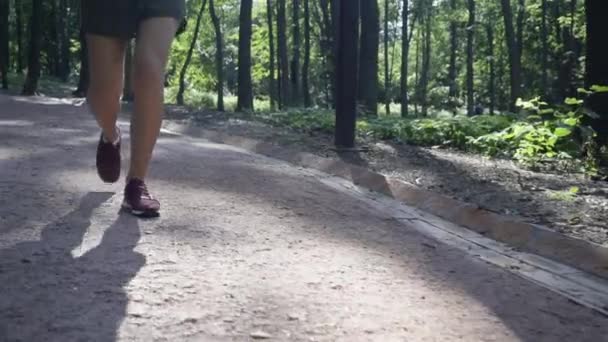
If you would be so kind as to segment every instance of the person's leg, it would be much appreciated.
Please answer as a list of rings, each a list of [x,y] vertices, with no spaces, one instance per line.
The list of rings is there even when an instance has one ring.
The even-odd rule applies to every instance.
[[[142,21],[137,32],[137,40],[135,50],[133,84],[135,99],[134,111],[131,128],[131,164],[129,172],[129,179],[145,180],[154,147],[160,132],[164,108],[164,75],[170,47],[178,27],[178,22],[175,18],[167,17],[154,17]]]
[[[87,95],[87,100],[90,108],[96,118],[106,140],[112,142],[118,139],[116,128],[117,117],[120,110],[120,99],[123,87],[123,79],[124,59],[126,44],[126,39],[110,37],[92,34],[88,34],[87,39],[90,74],[90,84]]]

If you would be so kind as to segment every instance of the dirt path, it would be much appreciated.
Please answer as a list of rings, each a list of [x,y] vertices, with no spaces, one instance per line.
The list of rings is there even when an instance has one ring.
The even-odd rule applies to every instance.
[[[295,341],[607,341],[608,320],[553,293],[424,236],[386,217],[362,202],[334,191],[309,173],[277,161],[200,140],[164,135],[160,140],[150,181],[151,189],[162,201],[164,208],[161,219],[143,222],[118,213],[122,183],[111,187],[99,183],[93,167],[97,128],[85,109],[42,99],[34,104],[0,96],[0,341],[245,341],[255,339]]]

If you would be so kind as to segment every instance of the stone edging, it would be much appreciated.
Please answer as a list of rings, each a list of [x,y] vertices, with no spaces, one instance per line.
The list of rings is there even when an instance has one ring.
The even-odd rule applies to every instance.
[[[231,145],[256,153],[286,161],[299,166],[317,170],[346,179],[361,187],[378,192],[424,211],[493,239],[504,243],[518,250],[539,255],[587,272],[608,280],[608,248],[582,240],[572,238],[538,225],[526,223],[514,217],[500,215],[448,197],[422,189],[411,184],[341,161],[314,155],[244,137],[230,135],[220,132],[166,120],[162,127],[169,131],[205,139],[215,143]]]

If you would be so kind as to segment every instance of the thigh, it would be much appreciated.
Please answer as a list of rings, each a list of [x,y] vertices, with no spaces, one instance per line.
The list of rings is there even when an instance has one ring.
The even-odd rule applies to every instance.
[[[152,71],[160,71],[164,70],[167,61],[170,48],[179,24],[178,20],[172,17],[151,17],[141,22],[137,32],[137,40],[135,54],[136,68],[156,68],[159,70],[149,70]]]
[[[127,44],[127,39],[117,38],[93,34],[87,34],[87,45],[89,61],[91,87],[100,87],[104,89],[112,89],[112,91],[120,90],[122,86],[125,53]]]
[[[82,13],[83,29],[86,33],[111,37],[120,38],[130,38],[134,36],[137,29],[137,6],[138,4],[136,0],[86,0],[82,2]]]

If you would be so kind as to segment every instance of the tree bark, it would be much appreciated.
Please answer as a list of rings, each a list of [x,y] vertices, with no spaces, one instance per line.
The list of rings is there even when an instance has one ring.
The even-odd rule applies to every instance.
[[[377,116],[378,106],[378,85],[379,81],[378,76],[379,42],[380,28],[379,9],[377,0],[366,0],[361,3],[361,27],[359,65],[359,79],[358,100],[363,106],[365,113],[369,115]]]
[[[385,89],[385,111],[387,116],[390,115],[390,106],[391,100],[389,74],[390,73],[389,66],[390,68],[389,61],[389,11],[390,9],[389,4],[390,4],[389,0],[385,0],[384,17],[384,65],[385,71],[384,75],[385,83],[384,81]]]
[[[432,4],[429,4],[428,12],[426,15],[426,26],[424,36],[424,44],[422,64],[421,79],[422,114],[424,117],[428,116],[429,103],[428,98],[428,87],[430,79],[431,58],[432,36]]]
[[[289,63],[286,32],[286,9],[285,0],[278,0],[277,28],[279,55],[280,83],[280,108],[283,109],[290,105],[289,78]]]
[[[409,0],[403,0],[402,23],[402,38],[401,47],[402,49],[401,80],[400,100],[401,104],[401,117],[405,118],[405,117],[409,116],[408,80],[409,66],[409,54],[410,44],[408,28],[409,22]]]
[[[495,90],[496,78],[495,65],[494,28],[494,24],[492,20],[490,20],[487,25],[486,30],[487,31],[488,49],[489,77],[488,91],[489,95],[489,113],[493,116],[495,112],[496,100]]]
[[[304,31],[304,62],[302,70],[302,89],[305,107],[310,107],[312,104],[310,89],[310,74],[311,44],[310,2],[309,0],[304,0],[304,22],[305,26]]]
[[[70,74],[70,50],[69,21],[69,17],[68,0],[60,0],[59,6],[58,31],[59,35],[60,53],[59,51],[60,58],[58,68],[58,76],[63,82],[67,82]]]
[[[300,8],[300,0],[293,0],[292,5],[292,16],[293,42],[292,40],[293,48],[293,52],[291,64],[291,75],[290,79],[291,83],[291,104],[297,106],[301,105],[300,84],[300,52],[301,48],[300,35],[300,22],[299,18]]]
[[[585,83],[587,87],[591,87],[595,85],[608,86],[608,51],[605,47],[605,38],[607,25],[605,15],[605,1],[601,0],[585,0],[587,24],[587,55],[586,64]],[[599,144],[608,144],[608,92],[591,94],[586,105],[599,117],[589,120],[598,134],[598,140]]]
[[[176,97],[176,101],[178,105],[184,105],[185,80],[188,68],[191,62],[194,50],[199,36],[202,19],[206,4],[206,0],[202,0],[201,7],[198,14],[195,28],[193,37],[188,51],[186,57],[185,61],[181,69],[179,77],[179,85],[178,92]]]
[[[224,98],[224,69],[223,65],[224,61],[224,50],[223,37],[220,19],[216,12],[214,0],[209,0],[210,15],[213,23],[215,33],[216,49],[215,59],[216,69],[216,75],[217,107],[218,111],[225,111]],[[271,69],[272,77],[274,77],[274,65],[271,64]],[[272,47],[272,30],[270,30],[270,42]],[[271,63],[272,63],[274,53],[271,48]],[[271,23],[271,18],[269,18],[269,23]],[[271,92],[271,102],[273,97]],[[268,0],[269,6],[270,4],[270,0]],[[270,24],[270,29],[273,27]],[[271,89],[274,87],[271,84]]]
[[[458,44],[458,24],[457,19],[453,18],[450,24],[450,62],[448,74],[449,92],[450,101],[455,102],[457,95],[457,68],[456,64],[457,60]],[[458,8],[456,0],[450,0],[450,8],[454,16]]]
[[[509,108],[512,112],[516,110],[516,104],[517,100],[520,96],[521,88],[521,64],[520,53],[518,50],[518,44],[516,40],[515,31],[513,23],[513,17],[510,0],[501,0],[502,9],[505,25],[506,44],[508,49],[510,69],[510,99]]]
[[[475,0],[468,0],[468,4],[469,18],[467,28],[467,99],[467,112],[469,116],[475,115],[474,82],[474,42],[476,22],[475,15]]]
[[[541,29],[540,38],[542,43],[541,54],[541,85],[542,91],[545,95],[549,95],[548,86],[549,88],[548,75],[549,63],[548,59],[549,53],[549,39],[547,23],[548,9],[548,0],[542,0],[541,7]]]
[[[42,33],[43,7],[42,0],[32,0],[32,14],[30,18],[30,37],[28,63],[28,70],[25,82],[22,91],[22,95],[29,96],[33,95],[37,92],[39,77],[40,79],[41,67],[40,59],[43,31]]]
[[[355,143],[357,91],[357,58],[359,31],[359,0],[333,0],[340,2],[339,11],[338,51],[336,67],[337,81],[335,145],[342,148],[350,148],[354,147]]]
[[[23,37],[23,3],[18,0],[14,1],[15,11],[15,15],[16,35],[15,40],[16,38],[17,54],[16,58],[17,60],[17,72],[22,73],[24,69],[24,60]]]
[[[241,0],[240,17],[238,63],[238,87],[237,91],[238,95],[237,106],[237,111],[254,111],[251,67],[252,65],[251,54],[252,22],[252,14],[253,0]]]
[[[9,0],[0,0],[0,73],[2,77],[2,89],[8,89],[8,74],[10,62],[9,53],[10,55],[9,44],[9,17],[10,7]]]

